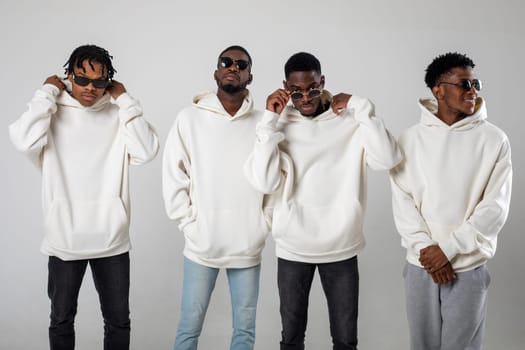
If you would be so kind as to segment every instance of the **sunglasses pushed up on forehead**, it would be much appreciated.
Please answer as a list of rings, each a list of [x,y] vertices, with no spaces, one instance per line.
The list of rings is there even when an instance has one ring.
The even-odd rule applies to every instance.
[[[72,72],[72,76],[73,80],[77,85],[82,86],[86,86],[90,84],[90,83],[96,88],[105,88],[109,85],[110,81],[109,79],[91,79],[84,77],[78,76]]]
[[[244,70],[248,68],[250,64],[248,61],[240,59],[241,60],[235,60],[229,57],[220,57],[219,59],[219,63],[220,67],[224,68],[228,68],[235,64],[238,70]]]
[[[459,82],[460,83],[442,82],[438,83],[441,84],[445,84],[454,85],[460,87],[466,91],[470,91],[473,86],[476,91],[480,91],[482,88],[482,84],[481,80],[477,79],[470,80],[468,79],[464,79]]]

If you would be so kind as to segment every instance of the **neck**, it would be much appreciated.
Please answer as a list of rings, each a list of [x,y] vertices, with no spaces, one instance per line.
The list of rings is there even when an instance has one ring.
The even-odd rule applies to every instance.
[[[242,105],[246,94],[246,89],[235,93],[228,93],[220,89],[218,89],[217,96],[225,109],[231,116],[235,115]]]
[[[459,121],[465,118],[468,115],[461,113],[450,113],[444,112],[438,109],[436,116],[445,123],[450,126]]]

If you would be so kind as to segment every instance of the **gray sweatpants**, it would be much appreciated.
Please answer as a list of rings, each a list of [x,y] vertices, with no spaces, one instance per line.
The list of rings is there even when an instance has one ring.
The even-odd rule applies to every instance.
[[[435,284],[430,275],[423,268],[407,263],[404,270],[408,322],[410,331],[411,350],[477,350],[482,349],[482,341],[486,316],[487,292],[490,281],[490,277],[487,267],[483,265],[471,271],[456,273],[456,280],[444,285]]]

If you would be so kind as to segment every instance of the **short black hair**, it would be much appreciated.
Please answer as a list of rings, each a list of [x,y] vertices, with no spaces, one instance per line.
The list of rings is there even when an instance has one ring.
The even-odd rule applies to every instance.
[[[287,80],[292,72],[299,72],[314,71],[319,74],[321,74],[321,66],[320,62],[316,57],[309,53],[305,52],[300,52],[291,56],[287,61],[284,68],[285,70],[285,76]]]
[[[93,63],[98,63],[103,65],[107,71],[107,75],[108,79],[112,79],[116,70],[112,64],[112,60],[113,56],[110,55],[108,51],[102,48],[95,45],[84,45],[76,48],[72,53],[70,57],[63,67],[65,67],[65,74],[68,75],[74,72],[74,67],[78,68],[83,69],[83,63],[86,59],[93,69]]]
[[[251,57],[247,50],[243,47],[238,45],[234,45],[230,46],[225,49],[220,53],[218,58],[220,59],[225,52],[230,51],[237,50],[235,51],[240,51],[246,54],[247,55],[250,66],[251,67],[253,62]]]
[[[464,68],[469,67],[474,68],[475,66],[474,62],[468,57],[464,54],[462,54],[455,52],[450,52],[441,55],[435,58],[426,69],[425,80],[426,85],[431,89],[438,83],[440,78],[445,74],[449,73],[452,69],[457,67]]]

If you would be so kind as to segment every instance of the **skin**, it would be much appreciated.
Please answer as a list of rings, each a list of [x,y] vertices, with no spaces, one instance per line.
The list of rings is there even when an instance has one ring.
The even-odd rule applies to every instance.
[[[444,121],[447,125],[451,125],[474,113],[477,95],[477,91],[472,87],[468,92],[459,86],[448,84],[440,84],[440,82],[446,82],[456,84],[465,79],[471,80],[476,78],[471,67],[456,67],[443,75],[432,89],[432,91],[438,102],[438,106],[437,117]],[[456,276],[450,262],[438,245],[432,245],[420,250],[420,256],[419,261],[425,269],[432,277],[434,282],[440,284],[445,284],[454,280]]]
[[[298,100],[291,100],[295,107],[303,116],[311,117],[315,117],[324,112],[325,110],[320,97],[309,98],[306,93],[313,88],[318,88],[323,89],[325,80],[324,76],[314,71],[308,71],[304,72],[298,71],[290,73],[288,80],[283,81],[283,89],[278,89],[268,96],[266,105],[266,109],[275,113],[280,114],[287,104],[290,99],[291,93],[298,91],[303,92],[303,97]],[[341,114],[346,107],[351,97],[351,94],[341,93],[332,97],[331,107],[336,114]]]
[[[106,88],[95,88],[91,82],[89,85],[83,87],[75,83],[72,77],[72,73],[67,76],[72,85],[71,95],[83,106],[88,107],[93,105],[103,96],[106,91],[116,100],[122,93],[126,92],[124,85],[118,81],[112,80]],[[96,62],[92,62],[93,69],[87,60],[83,62],[83,69],[75,67],[74,71],[76,75],[85,77],[93,80],[102,79],[106,79],[105,67],[101,64]],[[61,79],[58,76],[54,75],[47,78],[44,84],[52,84],[62,91],[66,88]]]
[[[227,68],[224,68],[219,65],[214,73],[214,77],[217,83],[218,87],[217,95],[226,111],[233,117],[241,107],[246,95],[246,86],[250,84],[253,78],[252,74],[250,72],[250,67],[244,70],[239,70],[235,64]],[[234,60],[244,60],[249,61],[248,57],[244,52],[237,50],[230,50],[223,53],[221,57],[228,57]],[[228,92],[223,89],[224,85],[232,85],[239,88],[239,91],[235,92]]]
[[[477,91],[472,87],[468,92],[458,86],[447,84],[438,84],[441,82],[458,83],[465,79],[471,80],[476,78],[471,67],[455,67],[441,77],[432,89],[432,91],[438,102],[438,108],[437,117],[444,121],[447,125],[451,125],[474,113],[475,109],[475,104],[477,96]]]

